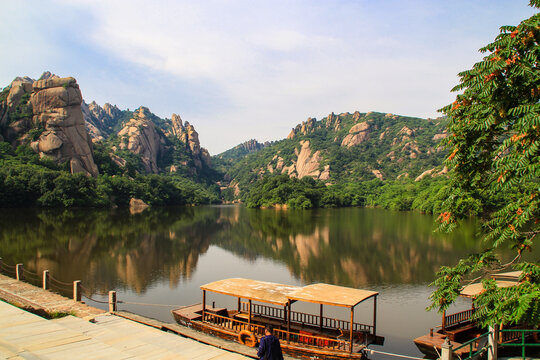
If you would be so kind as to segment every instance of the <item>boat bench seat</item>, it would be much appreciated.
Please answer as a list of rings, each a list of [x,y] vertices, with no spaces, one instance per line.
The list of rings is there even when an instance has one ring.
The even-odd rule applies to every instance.
[[[456,341],[456,339],[459,335],[472,329],[475,328],[475,324],[471,323],[451,330],[445,330],[446,335],[448,335],[448,338],[452,341]]]
[[[198,321],[202,320],[202,315],[194,312],[192,313],[186,313],[182,314],[183,317],[189,320],[194,321]]]
[[[214,308],[210,307],[205,309],[208,313],[210,313],[222,316],[228,316],[227,309],[225,308]]]
[[[249,318],[249,315],[245,313],[238,313],[234,315],[234,318],[242,320],[246,320],[246,322]]]

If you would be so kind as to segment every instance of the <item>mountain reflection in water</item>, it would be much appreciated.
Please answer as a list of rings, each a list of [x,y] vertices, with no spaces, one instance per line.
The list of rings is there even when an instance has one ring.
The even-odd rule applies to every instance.
[[[118,288],[128,288],[137,293],[144,293],[155,281],[167,279],[172,289],[182,280],[190,279],[201,255],[206,253],[211,245],[215,245],[241,258],[252,260],[263,257],[286,265],[292,275],[303,283],[320,282],[359,287],[370,284],[417,283],[431,282],[435,271],[442,265],[450,264],[478,248],[478,243],[474,239],[475,226],[472,222],[454,234],[444,235],[433,232],[433,217],[409,212],[393,212],[377,209],[346,208],[305,211],[285,211],[250,209],[239,206],[156,208],[132,215],[126,210],[77,210],[69,211],[3,210],[0,219],[0,246],[4,261],[11,264],[22,262],[29,271],[38,272],[48,269],[61,281],[82,280],[86,287],[101,293]]]
[[[427,287],[439,266],[455,264],[458,259],[482,248],[474,236],[477,229],[473,220],[467,222],[451,235],[433,232],[433,217],[417,213],[355,208],[288,211],[250,209],[240,206],[205,206],[207,207],[151,208],[134,215],[125,209],[60,211],[0,209],[0,256],[6,264],[24,263],[25,269],[35,273],[48,269],[53,277],[64,282],[81,280],[87,296],[106,302],[108,290],[116,290],[121,301],[120,310],[126,310],[165,321],[174,321],[169,310],[174,306],[194,304],[201,301],[200,285],[227,277],[241,277],[297,285],[319,282],[372,289],[379,292],[377,326],[379,333],[387,338],[382,350],[413,356],[420,356],[411,339],[425,333],[440,321],[438,313],[425,311],[431,289]],[[358,319],[371,319],[372,302],[357,306]],[[212,295],[207,301],[216,301],[222,306],[229,306],[236,300]],[[349,315],[327,306],[328,315],[347,320]],[[310,311],[308,304],[294,304],[295,311]],[[107,305],[83,298],[91,305],[105,309]],[[171,304],[171,307],[138,305],[133,303]],[[375,355],[374,360],[387,360]],[[538,250],[530,256],[538,258]],[[459,306],[469,306],[462,301]]]

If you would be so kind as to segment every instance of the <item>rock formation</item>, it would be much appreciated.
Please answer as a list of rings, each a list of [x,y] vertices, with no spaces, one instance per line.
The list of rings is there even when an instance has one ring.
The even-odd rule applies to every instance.
[[[317,179],[326,180],[330,177],[330,166],[326,165],[322,172],[320,169],[320,162],[322,158],[321,153],[319,150],[312,153],[309,141],[300,141],[301,146],[300,151],[296,150],[295,153],[297,157],[290,166],[283,166],[283,159],[279,158],[276,166],[276,170],[281,169],[281,172],[293,176],[300,178],[307,176]]]
[[[112,133],[119,120],[122,116],[122,112],[117,106],[106,103],[101,107],[94,101],[89,104],[87,104],[83,101],[81,105],[87,129],[93,141],[101,141]]]
[[[31,143],[31,147],[43,157],[49,157],[59,162],[69,161],[72,173],[82,172],[94,176],[99,173],[93,159],[91,140],[87,132],[81,108],[82,96],[79,87],[74,78],[51,78],[44,80],[39,80],[33,83],[33,92],[30,98],[30,103],[33,110],[33,124],[44,129],[38,139]]]
[[[351,147],[359,144],[367,140],[368,136],[371,131],[371,126],[369,121],[365,121],[356,124],[352,126],[348,133],[342,141],[341,146],[350,148]]]
[[[47,157],[60,163],[69,162],[72,173],[82,172],[95,177],[99,172],[94,162],[91,143],[85,125],[81,108],[82,96],[79,87],[74,78],[61,78],[46,71],[37,82],[28,77],[18,77],[1,93],[7,92],[5,100],[0,102],[0,129],[3,139],[15,146],[20,144],[29,143],[32,149],[38,153],[42,158]]]
[[[194,163],[197,169],[201,169],[203,165],[210,166],[211,161],[209,153],[206,149],[201,147],[198,134],[193,126],[188,122],[183,122],[180,116],[176,114],[172,114],[171,121],[171,133],[183,143],[185,144],[187,149],[191,152]]]
[[[118,134],[120,141],[119,148],[123,150],[127,150],[135,154],[140,156],[146,173],[159,173],[160,170],[157,163],[158,157],[164,150],[165,144],[164,138],[160,136],[155,125],[149,118],[150,111],[144,107],[140,107],[134,114],[133,118],[128,121],[123,127]]]

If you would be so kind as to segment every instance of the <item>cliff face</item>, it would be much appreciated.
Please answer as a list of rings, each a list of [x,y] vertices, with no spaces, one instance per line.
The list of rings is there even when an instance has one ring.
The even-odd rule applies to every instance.
[[[89,104],[83,101],[81,105],[86,125],[88,132],[92,139],[92,141],[101,141],[103,140],[114,132],[114,128],[123,114],[121,110],[117,106],[106,103],[101,107],[94,101]]]
[[[74,78],[60,78],[47,72],[37,81],[27,78],[16,78],[8,88],[7,95],[0,108],[0,127],[3,139],[15,145],[28,142],[32,149],[42,157],[50,158],[58,162],[69,162],[72,173],[82,172],[95,177],[99,172],[94,162],[91,142],[86,129],[81,108],[82,96],[79,87]]]
[[[127,150],[141,157],[144,168],[147,173],[159,173],[158,158],[165,150],[165,141],[161,135],[157,130],[155,125],[149,118],[149,110],[144,107],[140,107],[135,113],[133,117],[123,127],[118,134],[120,141],[118,148],[121,150]]]
[[[170,133],[184,144],[187,150],[191,153],[194,164],[197,169],[201,169],[203,165],[207,166],[211,165],[210,155],[206,149],[200,146],[199,136],[194,127],[187,121],[184,123],[179,115],[173,113],[171,119],[171,129]]]

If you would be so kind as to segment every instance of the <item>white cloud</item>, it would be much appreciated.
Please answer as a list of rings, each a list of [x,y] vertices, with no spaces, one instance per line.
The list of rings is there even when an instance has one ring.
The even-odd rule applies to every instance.
[[[250,138],[269,140],[284,138],[292,127],[309,116],[323,117],[332,111],[382,111],[422,117],[437,116],[435,110],[452,100],[449,90],[457,81],[456,74],[480,58],[475,50],[493,38],[493,29],[474,36],[479,28],[475,23],[495,17],[493,13],[484,16],[481,5],[470,8],[471,12],[464,13],[449,6],[428,1],[392,2],[376,5],[369,1],[339,1],[331,2],[311,0],[283,1],[152,1],[60,0],[56,10],[79,13],[80,27],[70,23],[75,39],[106,58],[98,75],[88,74],[84,65],[70,64],[86,87],[83,91],[90,99],[113,93],[110,102],[135,106],[143,104],[161,116],[169,116],[174,110],[196,126],[203,144],[214,154]],[[43,55],[52,59],[64,57],[63,65],[77,50],[54,37],[63,32],[62,22],[35,21],[42,9],[34,12],[26,25],[24,44],[30,44],[29,39],[41,31],[32,25],[45,23],[55,31],[36,37]],[[133,81],[124,74],[110,73],[125,67],[139,73],[140,80]],[[34,56],[31,63],[35,66],[41,60]],[[13,1],[13,7],[30,7]],[[115,68],[107,68],[109,61],[117,64]],[[112,79],[103,84],[98,83],[98,79]],[[14,47],[19,39],[15,39],[10,46]]]

